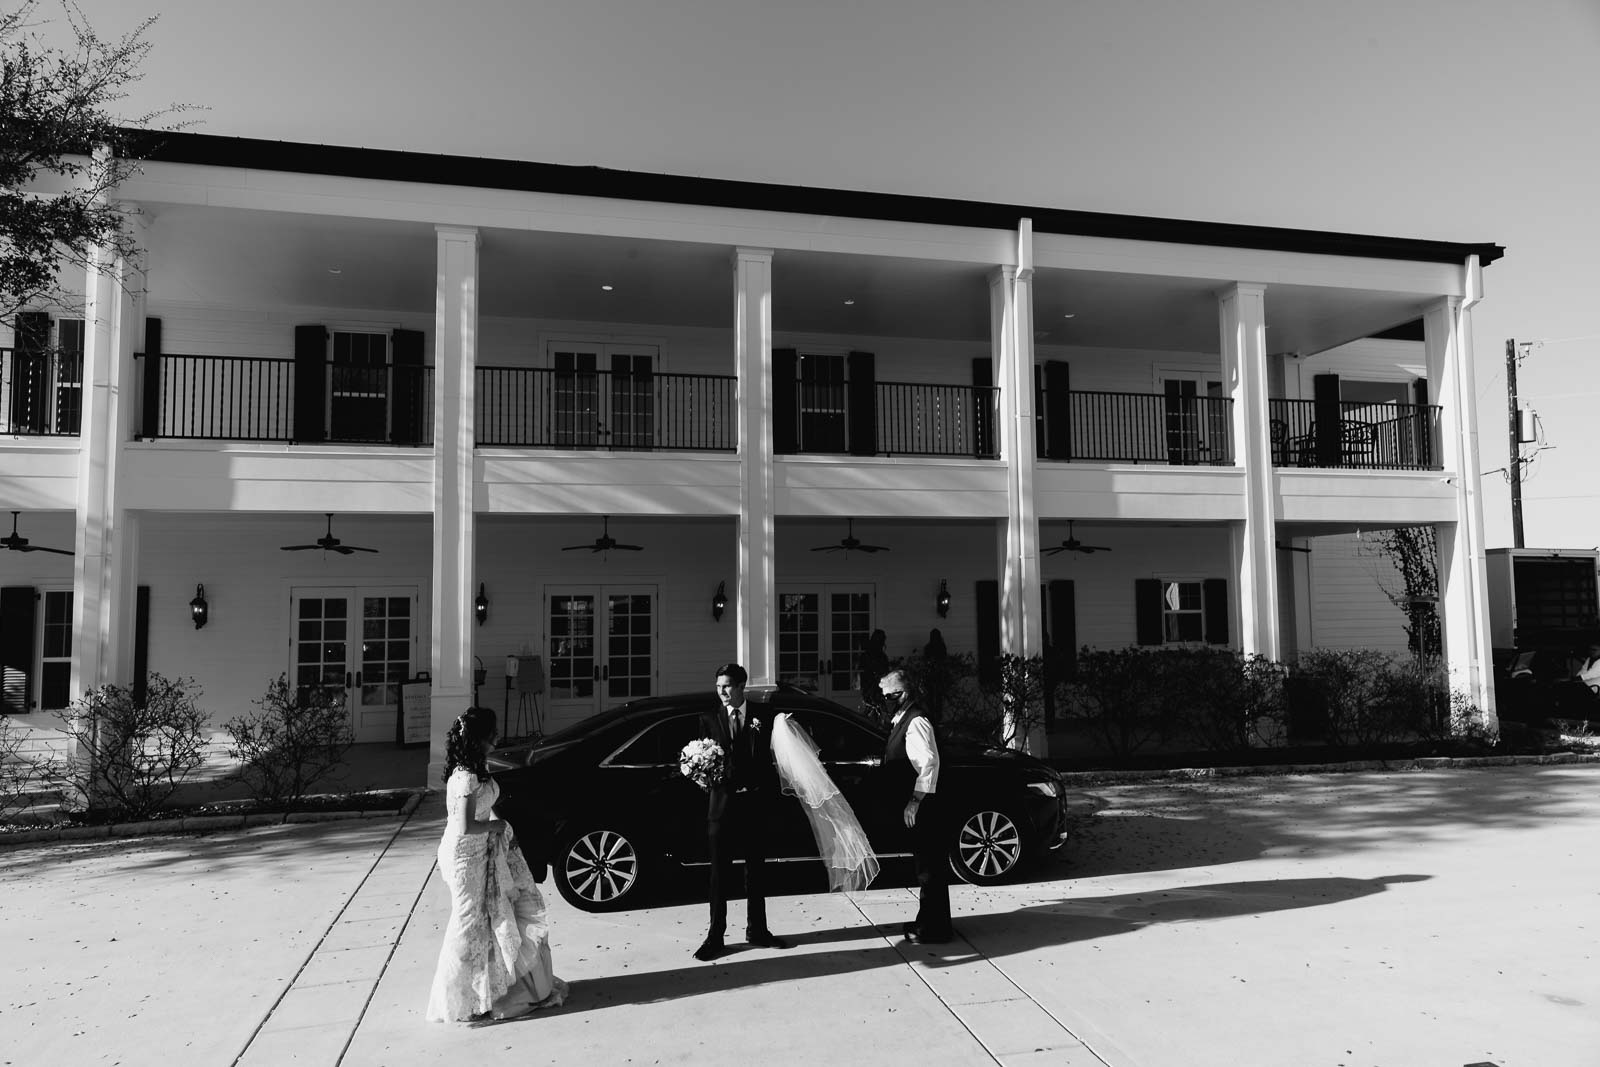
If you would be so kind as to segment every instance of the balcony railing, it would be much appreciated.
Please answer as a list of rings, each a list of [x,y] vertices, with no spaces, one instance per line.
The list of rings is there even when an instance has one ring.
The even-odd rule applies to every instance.
[[[1271,400],[1269,406],[1273,461],[1278,466],[1329,468],[1439,470],[1434,448],[1440,409],[1435,405],[1319,401],[1313,400]]]
[[[477,369],[476,442],[479,446],[495,446],[628,451],[647,450],[735,451],[737,440],[737,382],[733,376],[652,373],[646,374],[486,366]]]
[[[1217,397],[1071,390],[1064,405],[1040,393],[1038,446],[1040,458],[1075,461],[1228,466],[1233,464],[1231,416],[1231,399]],[[1046,418],[1047,411],[1059,417]]]
[[[83,358],[81,352],[48,351],[36,353],[0,347],[0,434],[36,436],[77,436],[80,430],[81,414]]]
[[[793,409],[776,413],[775,448],[779,453],[846,454],[865,456],[937,456],[994,458],[998,456],[994,430],[998,391],[995,387],[895,382],[875,382],[867,404],[847,381],[827,384],[802,383],[794,396]]]
[[[298,378],[296,361],[268,358],[197,355],[162,355],[154,358],[136,354],[142,385],[142,404],[136,437],[249,441],[382,443],[412,445],[431,445],[433,416],[432,367],[410,365],[372,366],[326,362],[320,379],[308,383]]]

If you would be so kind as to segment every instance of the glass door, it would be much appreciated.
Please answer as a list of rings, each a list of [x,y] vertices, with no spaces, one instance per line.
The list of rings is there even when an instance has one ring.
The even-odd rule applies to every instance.
[[[657,632],[655,612],[657,596],[654,586],[618,586],[552,587],[546,595],[546,618],[549,716],[547,726],[554,729],[629,700],[651,695],[655,689]]]
[[[843,355],[801,355],[799,359],[800,397],[799,443],[801,452],[822,453],[843,453],[847,451],[846,422],[846,361]]]
[[[593,448],[599,443],[602,427],[599,407],[600,401],[597,369],[598,355],[593,351],[555,351],[553,355],[554,374],[553,413],[554,443],[561,448]]]
[[[329,416],[330,438],[334,440],[376,442],[388,441],[388,339],[385,335],[334,331],[332,335],[331,388],[329,394]]]
[[[413,675],[417,646],[418,591],[413,587],[373,588],[324,588],[293,589],[294,634],[291,643],[291,676],[300,695],[317,688],[346,703],[356,742],[394,741],[400,705],[400,684]]]
[[[848,585],[834,584],[809,586],[780,586],[778,624],[778,679],[854,706],[853,697],[859,682],[859,661],[873,628],[874,587],[869,584]]]

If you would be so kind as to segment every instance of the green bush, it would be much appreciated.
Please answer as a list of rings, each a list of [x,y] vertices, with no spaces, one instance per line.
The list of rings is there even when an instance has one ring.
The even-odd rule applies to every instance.
[[[1218,751],[1239,751],[1273,743],[1282,736],[1284,670],[1270,658],[1217,648],[1182,648],[1163,651],[1150,660],[1166,714],[1158,719],[1169,735],[1165,740],[1178,740],[1202,749]]]
[[[1061,687],[1057,707],[1064,718],[1079,720],[1113,758],[1125,758],[1163,738],[1168,731],[1167,704],[1170,697],[1161,672],[1167,652],[1137,647],[1099,651],[1084,646],[1077,658],[1075,678]]]
[[[298,800],[341,767],[353,740],[344,701],[321,687],[295,688],[283,674],[269,684],[263,698],[253,702],[259,709],[230,719],[224,726],[233,741],[227,753],[241,764],[238,774],[258,800],[284,802]]]
[[[208,716],[197,705],[198,688],[192,678],[168,679],[152,671],[147,676],[144,701],[136,701],[132,689],[110,684],[91,689],[57,718],[76,749],[65,772],[72,786],[86,799],[91,809],[104,810],[137,819],[158,811],[182,782],[203,765],[207,744],[204,729]]]
[[[1410,740],[1441,740],[1455,735],[1457,726],[1452,695],[1439,665],[1368,649],[1314,649],[1302,654],[1290,673],[1293,717],[1306,740],[1320,740],[1335,746],[1367,746]]]

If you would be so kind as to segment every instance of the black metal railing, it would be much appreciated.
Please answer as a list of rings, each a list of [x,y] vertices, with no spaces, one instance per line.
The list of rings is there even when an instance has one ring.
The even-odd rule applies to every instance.
[[[1440,408],[1436,405],[1303,400],[1273,400],[1268,403],[1273,461],[1276,466],[1358,469],[1440,470],[1435,448]]]
[[[1049,401],[1048,393],[1041,393],[1038,416],[1041,422],[1038,443],[1040,458],[1097,462],[1121,462],[1224,466],[1233,465],[1231,399],[1218,397],[1073,390],[1064,404]],[[1047,418],[1045,412],[1059,413],[1057,418]]]
[[[737,440],[737,380],[732,376],[689,374],[629,374],[606,371],[572,371],[538,368],[484,366],[477,369],[476,442],[479,446],[535,447],[564,449],[736,451]]]
[[[78,436],[81,424],[83,357],[81,352],[53,351],[31,352],[14,348],[0,348],[0,434],[36,436]]]
[[[884,455],[955,456],[993,458],[998,455],[992,430],[999,389],[987,386],[949,385],[891,382],[877,382],[875,390],[876,453]]]
[[[254,357],[136,354],[142,398],[136,437],[249,441],[382,443],[416,445],[431,445],[433,416],[432,367],[410,365],[370,366],[325,362],[321,382],[298,382],[294,360]]]

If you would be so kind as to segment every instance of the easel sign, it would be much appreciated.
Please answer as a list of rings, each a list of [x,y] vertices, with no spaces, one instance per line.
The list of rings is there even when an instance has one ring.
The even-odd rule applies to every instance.
[[[406,747],[429,744],[431,729],[431,678],[404,683],[400,687],[401,698],[399,743]]]
[[[512,737],[525,738],[543,735],[543,718],[537,695],[544,693],[546,680],[541,656],[535,655],[511,655],[506,659],[506,703],[504,728]],[[514,719],[510,707],[510,693],[514,687],[518,694],[518,706]],[[528,721],[532,710],[532,722]]]

